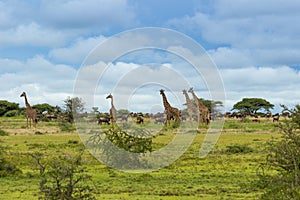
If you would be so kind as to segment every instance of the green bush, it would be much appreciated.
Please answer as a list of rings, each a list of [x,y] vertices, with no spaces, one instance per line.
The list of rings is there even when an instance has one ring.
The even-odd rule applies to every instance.
[[[242,145],[236,144],[234,145],[232,145],[226,146],[226,153],[232,154],[247,153],[253,152],[253,149],[250,147],[246,145]]]
[[[2,146],[1,141],[0,143],[0,177],[7,177],[5,176],[20,174],[21,172],[21,170],[19,169],[14,165],[7,161],[4,157],[4,156],[6,153],[6,148]]]
[[[95,199],[93,193],[94,189],[87,183],[91,182],[91,176],[86,174],[86,169],[82,165],[82,154],[75,156],[66,155],[51,159],[46,161],[41,153],[35,153],[30,156],[35,159],[36,163],[36,169],[38,169],[41,180],[39,185],[41,195],[38,199],[68,199],[72,200],[79,199],[88,200]]]
[[[292,119],[281,122],[278,126],[282,133],[281,139],[278,141],[272,140],[269,142],[267,151],[268,151],[266,162],[261,164],[261,169],[259,174],[259,179],[258,184],[264,191],[263,196],[262,194],[261,199],[300,199],[300,106],[298,105],[293,110],[289,110],[292,114]]]
[[[0,177],[5,177],[11,175],[16,175],[21,173],[21,170],[19,169],[14,165],[6,161],[5,159],[1,158],[0,159]]]
[[[58,125],[61,131],[66,132],[71,132],[75,130],[76,130],[76,129],[73,123],[72,123],[65,121],[62,121],[58,122]]]
[[[147,166],[147,161],[140,159],[138,152],[139,153],[146,153],[152,151],[152,135],[146,131],[141,128],[133,128],[130,133],[124,131],[117,127],[114,127],[102,132],[97,132],[92,135],[87,142],[87,146],[101,152],[101,158],[110,166],[120,168],[118,167],[127,168],[143,168]]]
[[[0,100],[0,116],[2,116],[6,113],[10,111],[17,110],[19,109],[19,104],[11,102],[9,102],[5,100]]]
[[[0,136],[8,136],[9,134],[5,131],[1,129],[0,130]]]
[[[11,111],[7,111],[4,115],[6,117],[11,117],[18,116],[19,115],[19,111],[17,110],[9,110]]]

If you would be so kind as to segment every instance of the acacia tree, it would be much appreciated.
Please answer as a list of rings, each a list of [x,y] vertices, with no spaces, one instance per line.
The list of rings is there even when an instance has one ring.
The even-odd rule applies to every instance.
[[[235,104],[234,105],[232,110],[237,110],[242,113],[248,115],[252,114],[256,114],[258,110],[264,110],[267,112],[275,106],[266,100],[261,98],[243,98],[242,101],[240,101]]]

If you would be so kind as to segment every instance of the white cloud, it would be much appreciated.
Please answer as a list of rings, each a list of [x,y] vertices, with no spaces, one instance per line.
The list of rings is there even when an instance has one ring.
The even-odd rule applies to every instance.
[[[18,45],[20,46],[24,45],[33,46],[42,46],[53,47],[58,46],[64,44],[67,40],[67,35],[57,30],[50,29],[45,27],[42,27],[38,24],[34,22],[30,22],[32,23],[21,25],[16,26],[18,27],[9,28],[11,29],[0,30],[0,43],[1,45],[10,46]]]
[[[200,33],[207,41],[215,43],[230,45],[237,48],[261,48],[298,47],[300,43],[300,39],[296,37],[299,34],[300,30],[299,26],[295,26],[300,16],[299,14],[290,15],[289,11],[280,15],[275,15],[269,14],[256,16],[256,14],[245,18],[237,17],[230,17],[219,16],[218,9],[216,13],[210,14],[197,13],[193,16],[187,16],[183,18],[172,20],[168,23],[182,30],[181,26],[190,31]]]
[[[204,87],[193,81],[194,77],[183,77],[172,65],[167,64],[160,68],[151,68],[136,64],[118,62],[109,66],[102,77],[98,77],[102,67],[107,67],[106,63],[99,63],[83,71],[87,79],[84,87],[87,89],[92,88],[94,104],[90,106],[97,106],[103,111],[109,110],[109,101],[105,99],[106,95],[110,93],[114,93],[116,105],[119,109],[126,108],[138,111],[148,112],[156,106],[161,105],[161,97],[158,90],[162,88],[171,89],[167,94],[172,105],[183,109],[184,97],[182,94],[182,89],[186,89],[190,87],[194,87],[199,97],[203,97],[209,100],[209,91]],[[19,103],[21,106],[25,104],[19,96],[23,90],[27,92],[31,104],[43,103],[45,102],[54,105],[63,105],[63,100],[73,95],[73,87],[76,80],[77,71],[70,66],[53,64],[42,57],[34,57],[23,62],[12,60],[0,60],[0,63],[5,63],[18,71],[13,71],[7,70],[0,74],[0,90],[1,94],[0,98]],[[235,103],[245,97],[257,97],[264,98],[277,106],[280,104],[293,105],[300,103],[300,94],[296,92],[300,86],[300,72],[285,66],[275,68],[267,67],[251,67],[243,68],[221,69],[220,72],[224,82],[227,97],[226,104],[226,109],[230,110]],[[92,86],[92,79],[96,80]],[[195,85],[190,85],[189,83],[195,83]]]
[[[277,68],[265,67],[251,67],[235,69],[221,69],[220,72],[223,78],[226,92],[227,102],[226,109],[229,110],[232,108],[233,104],[239,101],[245,97],[255,97],[264,98],[270,102],[277,105],[282,104],[291,105],[300,104],[300,95],[297,91],[300,86],[300,72],[292,69],[286,66],[282,66]]]
[[[266,0],[262,1],[258,0],[242,0],[238,1],[232,0],[220,0],[215,3],[214,9],[215,7],[215,12],[217,12],[220,17],[234,18],[239,17],[241,18],[250,17],[254,15],[270,15],[293,14],[299,14],[300,4],[298,1],[292,0]]]
[[[55,59],[55,60],[60,62],[75,63],[79,63],[83,62],[85,57],[90,53],[90,51],[106,39],[104,36],[100,36],[96,37],[91,37],[86,39],[80,38],[76,39],[78,40],[68,47],[59,48],[51,50],[49,54],[49,57]]]
[[[84,1],[72,0],[63,1],[57,0],[52,1],[42,1],[41,8],[42,18],[47,22],[53,26],[64,29],[67,28],[72,28],[76,29],[81,28],[88,28],[95,27],[101,30],[105,30],[109,27],[121,26],[126,27],[130,26],[135,23],[135,17],[134,13],[131,8],[128,4],[126,0],[116,0],[112,1],[102,0],[88,0]]]
[[[60,0],[35,2],[29,1],[13,0],[15,1],[0,1],[0,44],[2,48],[5,45],[10,46],[24,46],[26,45],[30,47],[38,46],[47,47],[61,47],[73,40],[79,36],[87,36],[94,35],[120,28],[127,28],[132,27],[137,24],[134,12],[126,0],[107,1],[105,0],[95,0],[79,1],[75,0],[59,1]]]
[[[243,49],[223,47],[218,48],[213,50],[209,50],[208,52],[218,67],[223,68],[237,68],[253,66],[266,66],[266,65],[275,67],[285,65],[294,66],[298,66],[300,62],[300,49],[251,49],[253,50],[247,49]]]
[[[0,59],[0,67],[2,70],[2,62],[10,65],[13,69],[17,69],[16,71],[12,71],[8,70],[0,74],[0,85],[1,99],[8,99],[6,100],[17,102],[21,104],[24,101],[18,96],[25,90],[28,94],[32,104],[43,103],[45,102],[54,105],[61,105],[63,100],[67,98],[67,93],[70,97],[73,92],[73,83],[76,76],[76,70],[69,66],[65,65],[56,65],[51,63],[42,57],[37,56],[37,57],[32,58],[25,61],[24,62],[12,60],[4,60]],[[66,95],[61,99],[62,94]]]
[[[197,12],[193,15],[175,19],[169,21],[168,25],[197,35],[201,35],[206,41],[223,46],[225,46],[212,51],[217,60],[218,65],[222,66],[235,65],[233,66],[247,67],[251,65],[261,66],[266,65],[278,66],[283,65],[299,65],[300,49],[299,51],[300,41],[299,35],[300,33],[300,26],[296,25],[300,16],[299,10],[300,6],[300,2],[291,0],[287,1],[255,1],[243,0],[238,2],[231,0],[221,0],[214,3],[212,11],[208,13]]]
[[[25,23],[30,23],[34,17],[38,15],[37,8],[38,6],[29,1],[15,0],[11,1],[1,1],[0,4],[0,11],[1,9],[0,18],[0,29],[9,29]]]

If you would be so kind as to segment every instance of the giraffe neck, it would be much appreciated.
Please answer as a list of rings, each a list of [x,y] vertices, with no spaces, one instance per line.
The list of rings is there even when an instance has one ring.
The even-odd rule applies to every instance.
[[[195,94],[194,91],[191,91],[191,93],[193,97],[195,102],[198,104],[198,98]]]
[[[192,103],[187,93],[184,93],[186,99],[187,105],[187,106],[191,106],[192,104]]]
[[[194,99],[199,107],[203,107],[204,105],[200,99],[198,98],[194,92],[193,90],[192,93]]]
[[[111,108],[114,108],[113,99],[113,97],[111,97]]]
[[[24,99],[25,97],[25,102],[26,108],[31,109],[31,107],[27,99],[27,96],[25,94]]]
[[[171,108],[170,107],[170,106],[169,102],[168,102],[166,97],[164,93],[162,93],[163,101],[163,102],[165,109]]]

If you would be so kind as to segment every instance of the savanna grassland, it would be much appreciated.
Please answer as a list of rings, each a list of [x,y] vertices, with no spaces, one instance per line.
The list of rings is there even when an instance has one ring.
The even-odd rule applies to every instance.
[[[266,144],[270,139],[279,137],[279,132],[272,121],[267,119],[262,119],[260,123],[255,123],[250,120],[244,122],[234,119],[229,119],[225,121],[223,132],[213,150],[206,158],[199,158],[199,150],[205,135],[206,128],[200,129],[188,151],[175,162],[169,166],[154,172],[146,173],[126,173],[107,167],[94,158],[85,148],[76,132],[62,132],[55,121],[45,122],[39,122],[36,128],[27,129],[25,118],[10,118],[2,117],[0,121],[0,128],[3,136],[0,136],[0,141],[6,152],[3,157],[18,168],[22,172],[0,178],[0,199],[39,199],[39,186],[41,179],[34,160],[31,155],[38,152],[43,154],[47,160],[55,159],[60,155],[68,154],[75,155],[84,149],[83,158],[83,164],[91,178],[90,184],[94,189],[96,199],[257,199],[262,191],[252,185],[257,179],[257,173],[260,163],[265,162],[266,152]],[[153,139],[153,145],[157,147],[164,146],[174,137],[170,131],[166,131]]]

